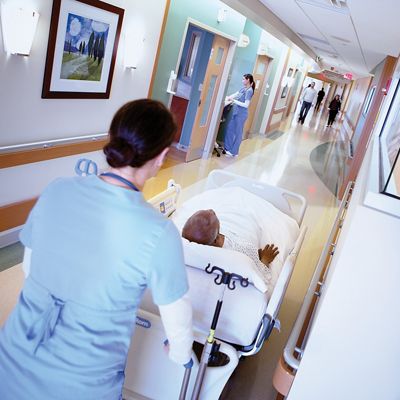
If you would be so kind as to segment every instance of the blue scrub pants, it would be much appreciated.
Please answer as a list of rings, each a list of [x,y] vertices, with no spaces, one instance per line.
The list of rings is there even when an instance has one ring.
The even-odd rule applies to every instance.
[[[224,140],[224,145],[225,149],[234,155],[238,154],[243,135],[243,129],[245,122],[247,118],[247,113],[239,113],[232,116],[231,120],[229,121]]]

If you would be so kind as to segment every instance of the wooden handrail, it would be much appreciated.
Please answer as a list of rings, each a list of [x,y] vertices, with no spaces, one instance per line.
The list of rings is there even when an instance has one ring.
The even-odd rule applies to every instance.
[[[42,161],[84,153],[101,150],[107,142],[108,138],[108,134],[99,134],[97,135],[90,135],[86,136],[35,142],[17,145],[0,147],[0,169]]]

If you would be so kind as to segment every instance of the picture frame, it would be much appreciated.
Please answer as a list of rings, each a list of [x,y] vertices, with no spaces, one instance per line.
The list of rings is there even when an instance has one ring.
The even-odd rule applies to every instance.
[[[124,13],[123,9],[98,0],[53,0],[53,4],[42,92],[42,98],[75,99],[104,99],[109,98]]]

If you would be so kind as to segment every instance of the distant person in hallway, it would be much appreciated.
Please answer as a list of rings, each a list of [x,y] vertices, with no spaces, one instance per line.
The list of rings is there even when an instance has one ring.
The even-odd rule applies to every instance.
[[[317,100],[315,108],[316,111],[318,111],[320,107],[322,101],[325,95],[325,92],[323,86],[319,92],[318,92],[317,96]]]
[[[329,114],[327,126],[328,127],[332,126],[337,114],[338,114],[341,108],[341,102],[340,97],[339,95],[335,95],[334,99],[330,102],[328,110],[329,110]]]
[[[228,236],[220,233],[220,222],[213,209],[201,210],[193,214],[186,222],[182,230],[182,237],[192,242],[200,244],[224,248],[234,250],[242,253],[250,257],[266,283],[267,285],[272,277],[269,269],[269,265],[279,253],[278,247],[273,244],[267,244],[263,249],[259,249],[254,245],[239,238],[233,233]]]
[[[303,92],[301,98],[302,103],[298,121],[302,124],[304,124],[304,122],[308,113],[308,112],[311,107],[315,97],[317,94],[316,90],[314,89],[315,83],[316,82],[312,82],[309,87],[305,88]]]
[[[232,103],[232,111],[231,109],[232,116],[228,123],[224,140],[224,144],[225,154],[230,157],[237,156],[239,152],[239,148],[243,137],[243,128],[248,116],[248,108],[254,93],[255,88],[254,77],[250,74],[245,74],[242,79],[243,87],[238,92],[226,97],[226,103]]]
[[[20,234],[21,241],[25,247],[24,270],[26,277],[19,301],[0,332],[0,400],[98,399],[117,400],[122,399],[125,364],[135,326],[137,310],[146,287],[151,289],[154,301],[158,306],[169,344],[168,353],[172,360],[183,365],[190,361],[193,341],[190,302],[187,297],[188,287],[181,236],[174,224],[157,211],[145,200],[141,191],[147,180],[156,175],[163,162],[174,137],[176,125],[170,111],[161,103],[147,98],[127,103],[115,113],[109,129],[109,140],[103,149],[109,168],[99,176],[95,175],[60,178],[49,184],[33,208]]]

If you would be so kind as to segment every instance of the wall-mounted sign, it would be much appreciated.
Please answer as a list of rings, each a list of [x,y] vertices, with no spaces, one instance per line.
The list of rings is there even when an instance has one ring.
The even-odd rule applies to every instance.
[[[344,78],[350,80],[352,80],[353,76],[351,73],[347,73],[343,75]]]
[[[240,47],[246,47],[250,44],[250,40],[249,36],[248,36],[244,34],[240,34],[239,39],[237,46]]]

